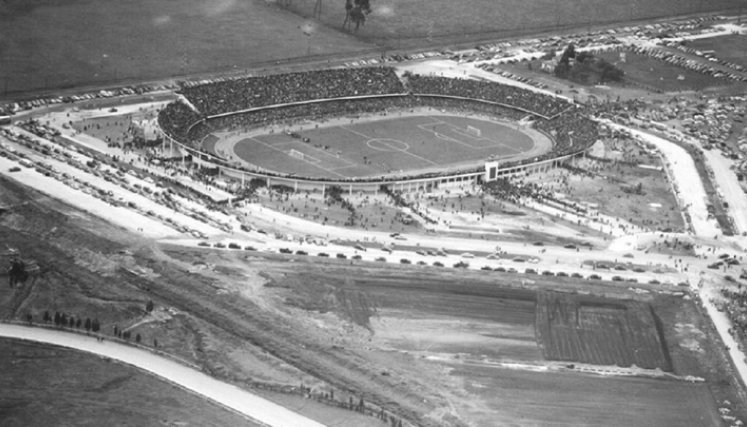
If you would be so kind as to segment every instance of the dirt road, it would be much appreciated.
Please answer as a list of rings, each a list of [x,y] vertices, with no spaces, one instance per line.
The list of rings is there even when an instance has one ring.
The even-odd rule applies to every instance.
[[[109,341],[100,342],[92,337],[33,327],[7,324],[0,324],[0,336],[33,341],[71,348],[106,357],[140,368],[230,409],[238,412],[255,421],[276,427],[297,426],[320,427],[323,425],[237,387],[217,380],[210,376],[171,360],[141,349]]]

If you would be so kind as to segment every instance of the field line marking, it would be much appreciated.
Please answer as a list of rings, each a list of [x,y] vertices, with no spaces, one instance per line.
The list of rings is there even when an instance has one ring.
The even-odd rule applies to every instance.
[[[395,150],[406,154],[422,160],[435,166],[441,166],[441,165],[437,163],[425,158],[415,154],[408,151],[402,150]]]
[[[348,165],[337,167],[332,168],[328,169],[331,171],[334,171],[342,169],[346,169],[360,166],[361,165],[353,164],[352,165]]]
[[[431,164],[435,166],[441,166],[437,163],[410,152],[406,150],[401,150],[395,147],[389,147],[396,151],[407,154],[411,156],[419,159]],[[359,132],[349,129],[348,129],[343,126],[339,126],[342,128],[350,132],[369,139],[374,139]],[[409,148],[409,144],[405,143],[407,144]]]
[[[345,164],[353,166],[358,164],[342,157],[338,157],[330,153],[325,150],[315,147],[311,144],[301,143],[295,140],[288,140],[273,144],[265,143],[270,145],[274,147],[278,147],[283,146],[292,145],[300,152],[305,154],[303,150],[296,148],[300,147],[304,148],[308,148],[312,150],[317,151],[330,157],[336,159],[343,161]],[[249,137],[250,139],[254,139],[258,141],[262,141],[256,137]],[[316,159],[321,162],[321,159]]]
[[[364,134],[363,133],[346,128],[344,125],[343,125],[338,126],[338,127],[352,133],[362,137],[366,139],[367,140],[372,139],[376,139],[372,137]]]
[[[327,172],[344,178],[345,176],[341,174],[337,173],[332,170],[328,169],[304,159],[292,158],[296,160],[301,160],[310,165]],[[286,151],[277,148],[271,145],[267,144],[260,140],[254,137],[250,137],[246,139],[250,139],[257,142],[271,149],[287,155],[290,157]]]
[[[435,137],[441,139],[453,142],[471,149],[476,150],[480,148],[475,147],[470,144],[444,134],[438,132],[433,129],[427,128],[428,125],[418,125],[416,126],[427,133],[431,134]]]
[[[453,132],[460,135],[476,141],[485,140],[495,142],[490,139],[481,136],[479,137],[467,134],[466,130],[457,125],[442,120],[431,116],[430,116],[436,123],[440,123],[450,127]]]
[[[475,147],[468,143],[462,141],[461,143],[472,148],[476,150],[490,149],[499,147],[503,147],[515,152],[515,154],[520,154],[525,152],[504,143],[495,140],[491,138],[481,137],[477,138],[468,134],[462,132],[460,127],[451,123],[438,119],[432,116],[428,116],[438,123],[441,123],[448,126],[452,128],[452,131],[460,135],[473,139],[477,141],[489,141],[494,145],[486,147]],[[459,142],[459,140],[454,139],[455,142]]]

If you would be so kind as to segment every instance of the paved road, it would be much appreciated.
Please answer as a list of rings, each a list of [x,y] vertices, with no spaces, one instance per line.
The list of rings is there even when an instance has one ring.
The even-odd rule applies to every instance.
[[[254,421],[274,427],[324,427],[321,424],[233,385],[219,381],[201,372],[142,349],[109,341],[99,342],[93,337],[41,328],[9,324],[0,324],[0,337],[15,338],[62,346],[103,356],[143,369],[244,415]]]

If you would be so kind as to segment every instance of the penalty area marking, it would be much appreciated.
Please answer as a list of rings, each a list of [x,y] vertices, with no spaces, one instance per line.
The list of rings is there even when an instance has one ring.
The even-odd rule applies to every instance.
[[[378,151],[390,152],[394,151],[407,152],[410,147],[407,143],[400,140],[388,138],[372,138],[374,139],[369,139],[366,143],[368,147]]]

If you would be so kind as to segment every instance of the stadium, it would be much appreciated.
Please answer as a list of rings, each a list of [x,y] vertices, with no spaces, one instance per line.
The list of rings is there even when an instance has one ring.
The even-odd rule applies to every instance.
[[[301,72],[182,85],[178,100],[166,106],[159,114],[159,124],[173,158],[191,161],[198,166],[245,184],[259,178],[272,186],[282,185],[297,190],[324,190],[332,185],[350,192],[376,192],[384,186],[397,191],[426,191],[491,181],[501,177],[548,169],[583,153],[597,138],[596,126],[580,108],[562,99],[541,93],[492,82],[396,73],[392,67],[370,67]]]

